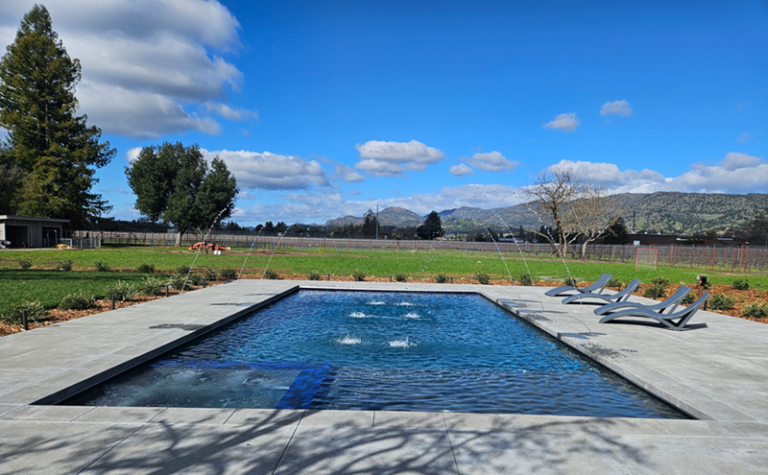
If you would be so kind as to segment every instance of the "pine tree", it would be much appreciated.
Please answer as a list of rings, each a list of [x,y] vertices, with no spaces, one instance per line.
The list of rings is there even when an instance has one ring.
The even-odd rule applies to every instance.
[[[437,212],[433,210],[426,218],[424,224],[417,228],[417,234],[422,239],[429,240],[433,240],[444,235],[444,231],[442,227],[441,220]]]
[[[15,39],[0,62],[0,125],[9,131],[6,163],[0,166],[11,167],[23,174],[23,185],[14,190],[16,203],[14,211],[28,216],[70,219],[72,226],[79,226],[110,209],[99,195],[91,192],[91,187],[97,180],[93,177],[95,169],[107,165],[115,153],[108,142],[100,143],[101,129],[86,126],[87,115],[76,116],[78,103],[75,97],[75,88],[81,77],[80,61],[69,57],[57,34],[53,30],[50,16],[45,6],[35,5],[23,18]]]
[[[628,229],[622,217],[618,217],[611,225],[606,228],[605,235],[603,239],[603,244],[626,244],[629,242]]]

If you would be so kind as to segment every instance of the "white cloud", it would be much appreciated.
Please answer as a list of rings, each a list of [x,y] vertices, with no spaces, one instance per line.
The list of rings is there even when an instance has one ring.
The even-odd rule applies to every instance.
[[[450,167],[449,172],[453,175],[459,177],[469,175],[475,173],[473,169],[466,165],[462,163],[461,164]]]
[[[752,137],[752,135],[748,133],[744,133],[737,138],[737,142],[741,143],[745,143],[750,141]]]
[[[130,148],[126,153],[126,157],[130,164],[133,164],[138,158],[139,153],[141,152],[143,148],[141,147]]]
[[[357,172],[352,168],[348,166],[340,164],[336,164],[335,168],[335,172],[339,180],[346,182],[358,182],[366,180],[364,176]]]
[[[398,177],[409,171],[424,171],[428,165],[436,163],[443,159],[445,155],[442,151],[424,144],[415,140],[408,142],[388,142],[375,140],[355,145],[362,160],[355,165],[356,169],[368,172],[372,176],[377,177],[381,176]]]
[[[549,128],[559,130],[566,132],[575,131],[576,127],[580,125],[580,120],[576,117],[576,113],[564,113],[559,115],[552,121],[542,125],[543,128]]]
[[[208,48],[224,51],[239,46],[239,24],[233,15],[217,0],[106,0],[49,0],[44,3],[52,15],[53,24],[70,56],[81,60],[83,78],[76,92],[82,111],[88,115],[90,124],[100,126],[105,132],[135,137],[159,137],[167,133],[179,133],[191,130],[214,134],[219,133],[221,126],[207,114],[213,111],[228,120],[242,120],[249,112],[219,103],[230,89],[237,90],[243,74],[220,56],[209,53]],[[15,32],[22,17],[36,2],[24,0],[3,5],[4,14],[0,18],[0,49],[14,39],[7,31]],[[199,108],[198,114],[185,107]],[[206,110],[207,103],[215,106]]]
[[[481,170],[495,172],[515,170],[514,169],[521,164],[517,161],[511,161],[507,159],[498,151],[493,151],[489,153],[476,153],[470,158],[466,160],[469,164]]]
[[[612,114],[626,117],[632,114],[632,108],[629,103],[625,100],[616,100],[618,101],[609,102],[605,103],[601,108],[600,113],[601,116],[613,115]]]
[[[358,189],[356,188],[347,193],[347,194],[351,196],[356,196],[361,195],[361,191]]]
[[[586,180],[606,187],[610,193],[651,193],[661,191],[696,192],[701,193],[731,193],[736,194],[756,192],[765,193],[768,176],[768,161],[749,155],[731,152],[722,161],[714,165],[707,165],[700,163],[692,165],[690,170],[676,177],[666,177],[659,172],[647,169],[621,171],[617,165],[610,163],[599,163],[564,160],[551,167],[568,167],[576,174]]]
[[[228,168],[234,175],[240,187],[273,190],[289,190],[306,189],[315,186],[324,187],[330,184],[321,165],[315,160],[308,161],[299,157],[274,154],[269,152],[231,151],[226,150],[212,151],[201,149],[205,157],[209,160],[217,156],[225,162]]]
[[[258,114],[257,112],[239,108],[233,108],[221,103],[207,102],[206,104],[206,108],[209,112],[213,111],[222,117],[230,121],[237,122],[244,121],[250,118],[258,119]]]

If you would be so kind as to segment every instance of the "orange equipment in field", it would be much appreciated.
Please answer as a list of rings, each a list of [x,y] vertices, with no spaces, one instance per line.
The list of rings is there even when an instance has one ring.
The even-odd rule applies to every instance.
[[[206,249],[210,250],[219,251],[226,249],[217,243],[212,243],[198,242],[187,249],[192,250],[199,250]]]

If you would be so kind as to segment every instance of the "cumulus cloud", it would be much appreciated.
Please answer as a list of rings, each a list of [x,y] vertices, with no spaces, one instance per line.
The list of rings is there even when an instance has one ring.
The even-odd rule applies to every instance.
[[[364,171],[375,177],[383,176],[398,177],[409,171],[424,171],[428,165],[441,161],[445,156],[443,152],[415,140],[408,142],[390,142],[373,140],[365,143],[356,145],[361,160],[355,165],[355,169]]]
[[[600,113],[601,116],[614,115],[624,116],[625,117],[631,115],[632,111],[632,108],[629,103],[625,100],[616,100],[618,101],[609,102],[605,103],[601,108]]]
[[[453,175],[459,177],[469,175],[475,173],[473,169],[466,165],[462,163],[461,164],[450,167],[449,172]]]
[[[580,120],[576,117],[576,113],[564,113],[558,115],[553,121],[543,124],[542,128],[548,128],[562,131],[567,132],[575,131],[576,127],[580,125]]]
[[[719,163],[712,165],[700,163],[692,165],[690,170],[676,177],[666,177],[659,172],[647,169],[621,171],[617,165],[610,163],[596,163],[584,161],[572,161],[564,160],[550,167],[567,167],[580,177],[586,180],[606,187],[610,193],[651,193],[661,191],[696,192],[701,193],[731,193],[735,194],[757,192],[765,192],[766,177],[768,177],[768,161],[746,154],[731,152]]]
[[[352,168],[348,166],[340,164],[336,164],[335,168],[335,172],[339,180],[346,182],[357,182],[364,181],[365,177],[356,171]]]
[[[142,149],[142,147],[135,147],[137,148],[133,148],[129,149],[126,153],[126,157],[130,164],[134,163],[138,158],[138,156]]]
[[[306,160],[300,157],[274,154],[269,152],[231,151],[226,150],[212,151],[202,149],[200,150],[208,161],[217,156],[225,162],[228,168],[234,175],[240,187],[273,190],[291,190],[306,189],[313,186],[324,187],[331,185],[321,165],[315,160]]]
[[[470,158],[465,161],[479,170],[496,172],[505,171],[509,171],[514,170],[521,163],[517,161],[511,161],[507,159],[498,151],[493,151],[489,153],[476,153]]]
[[[222,104],[229,90],[237,90],[242,80],[242,73],[219,54],[210,53],[209,48],[221,53],[239,46],[239,24],[234,16],[217,0],[109,0],[83,0],[76,2],[65,0],[50,0],[45,3],[52,16],[53,24],[70,56],[81,60],[83,78],[76,92],[82,111],[88,115],[90,123],[101,127],[105,132],[134,137],[156,138],[168,133],[178,133],[192,130],[212,134],[220,133],[221,126],[207,114],[214,112],[226,120],[243,120],[255,113]],[[4,15],[0,16],[0,49],[14,39],[7,31],[15,32],[22,17],[36,2],[23,0],[19,2],[7,2],[3,5]]]

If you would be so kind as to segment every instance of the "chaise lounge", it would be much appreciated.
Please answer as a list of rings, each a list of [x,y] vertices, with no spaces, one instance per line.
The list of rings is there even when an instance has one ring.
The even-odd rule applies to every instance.
[[[641,308],[662,313],[669,307],[672,306],[670,313],[675,311],[677,307],[691,290],[689,287],[681,286],[674,294],[665,300],[656,304],[648,305],[636,302],[631,302],[627,301],[611,303],[594,310],[595,315],[602,315],[626,308]]]
[[[610,322],[618,318],[627,317],[631,317],[650,318],[660,323],[673,330],[678,331],[682,330],[686,324],[705,302],[709,297],[709,293],[705,292],[701,297],[688,307],[674,313],[665,314],[656,312],[647,308],[631,308],[614,313],[604,317],[600,321],[601,324]]]
[[[564,304],[568,304],[576,301],[580,301],[586,299],[594,299],[601,300],[602,305],[626,301],[638,287],[641,282],[639,279],[634,279],[626,288],[619,292],[612,294],[603,294],[590,292],[577,294],[566,297],[562,302]]]
[[[569,291],[575,291],[579,293],[594,293],[595,290],[597,294],[603,293],[602,292],[605,288],[612,277],[612,274],[602,274],[598,280],[589,286],[582,288],[578,288],[574,286],[563,286],[552,289],[546,292],[545,295],[555,297]]]

